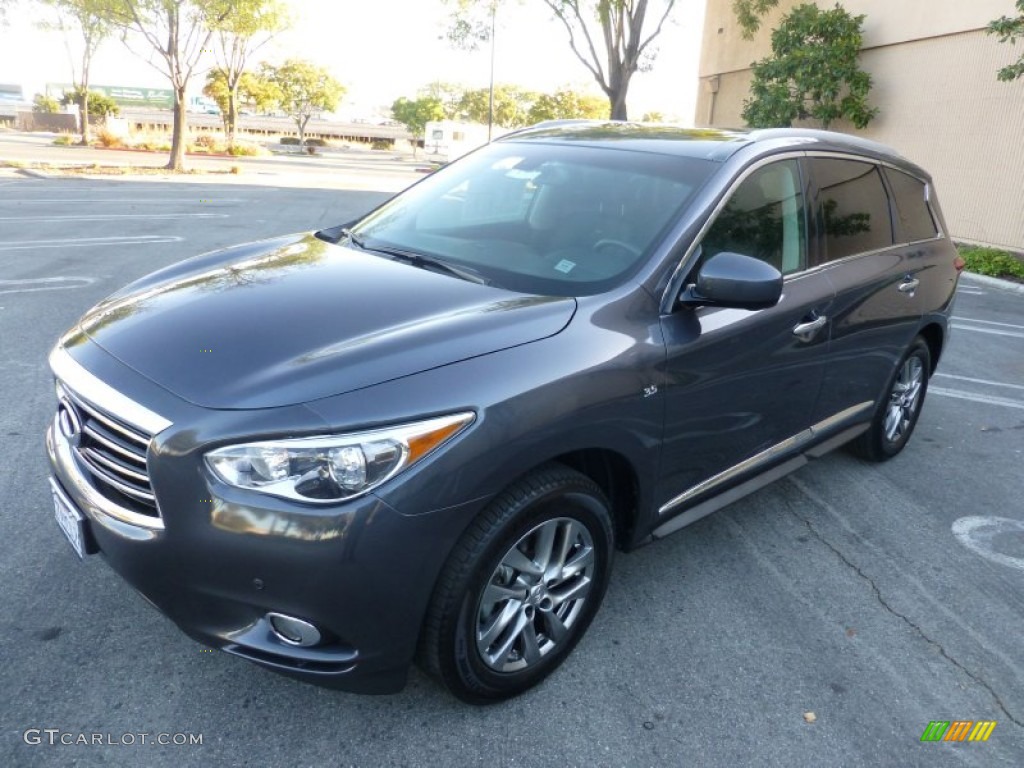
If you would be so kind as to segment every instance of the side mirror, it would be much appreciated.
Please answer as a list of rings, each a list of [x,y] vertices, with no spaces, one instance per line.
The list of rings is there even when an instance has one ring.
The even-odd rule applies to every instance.
[[[770,264],[752,257],[732,252],[721,252],[709,259],[698,272],[696,284],[689,285],[680,293],[679,303],[692,306],[705,305],[747,309],[763,309],[776,305],[782,295],[783,275]]]

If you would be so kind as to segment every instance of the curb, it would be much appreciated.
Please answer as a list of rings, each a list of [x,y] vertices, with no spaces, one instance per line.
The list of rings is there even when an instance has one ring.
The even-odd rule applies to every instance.
[[[996,288],[1019,294],[1024,294],[1024,284],[1014,282],[1002,279],[965,271],[964,276],[985,286]]]

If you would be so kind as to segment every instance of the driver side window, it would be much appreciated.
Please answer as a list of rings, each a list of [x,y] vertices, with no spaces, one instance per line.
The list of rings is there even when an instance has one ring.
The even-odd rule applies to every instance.
[[[799,166],[796,160],[785,160],[762,167],[755,171],[738,186],[703,238],[701,258],[702,263],[718,253],[729,251],[753,257],[769,263],[785,275],[806,269],[807,260],[805,210]]]

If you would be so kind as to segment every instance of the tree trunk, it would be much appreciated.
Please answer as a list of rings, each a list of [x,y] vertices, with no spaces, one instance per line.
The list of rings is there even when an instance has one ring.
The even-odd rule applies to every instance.
[[[626,99],[630,82],[631,74],[625,67],[619,65],[611,68],[609,75],[609,83],[605,89],[610,105],[610,116],[612,120],[627,120],[627,110]]]
[[[237,117],[237,95],[238,87],[236,83],[234,86],[229,89],[227,123],[228,129],[227,142],[229,149],[234,147],[236,135]]]
[[[627,108],[625,99],[626,95],[626,89],[620,87],[618,91],[614,91],[609,94],[610,116],[611,120],[620,120],[624,121],[628,119],[627,114]]]
[[[175,88],[175,97],[172,142],[171,154],[166,169],[180,171],[184,170],[185,131],[187,127],[186,104],[187,106],[185,88]]]
[[[89,145],[89,99],[88,84],[83,84],[82,97],[80,107],[81,113],[80,117],[81,123],[81,145]]]
[[[301,117],[296,119],[299,136],[299,142],[298,151],[301,155],[302,151],[303,153],[305,130],[308,118]]]

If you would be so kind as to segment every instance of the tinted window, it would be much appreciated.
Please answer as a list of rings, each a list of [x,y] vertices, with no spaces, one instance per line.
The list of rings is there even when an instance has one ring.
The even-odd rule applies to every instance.
[[[803,269],[806,264],[804,204],[798,166],[795,161],[781,161],[756,170],[739,185],[706,234],[701,244],[703,261],[720,252],[729,251],[757,258],[767,262],[786,274]]]
[[[878,168],[870,163],[833,159],[812,158],[810,162],[819,188],[819,214],[824,230],[824,261],[830,261],[865,252],[891,246],[893,242],[892,229],[888,199]]]
[[[636,272],[696,191],[718,168],[718,164],[704,160],[606,148],[497,141],[445,167],[378,208],[352,229],[369,250],[391,247],[425,254],[476,271],[494,285],[516,291],[552,295],[585,295],[607,290]]]
[[[900,242],[911,242],[933,238],[937,235],[937,230],[926,199],[926,187],[925,183],[905,173],[887,168],[885,172],[894,194],[898,230],[897,237]]]

